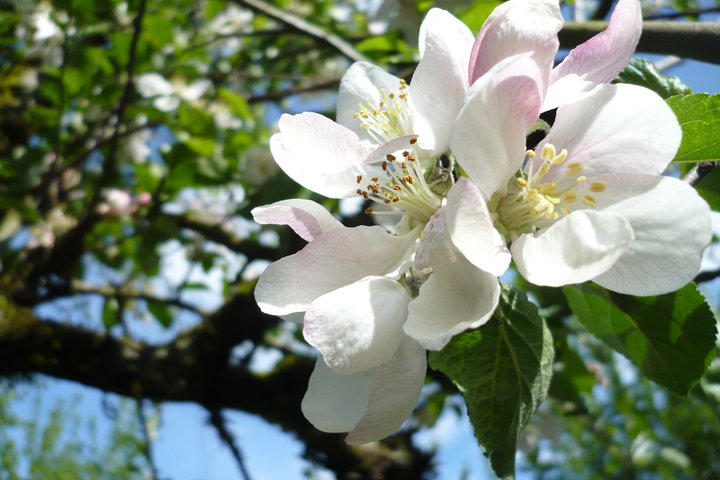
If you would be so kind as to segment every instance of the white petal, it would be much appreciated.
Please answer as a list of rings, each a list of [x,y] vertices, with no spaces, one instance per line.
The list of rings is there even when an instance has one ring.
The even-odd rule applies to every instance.
[[[551,74],[551,83],[555,83],[567,75],[576,75],[588,83],[579,90],[571,89],[564,87],[563,97],[557,100],[556,105],[546,107],[551,108],[573,100],[573,96],[580,94],[596,85],[608,82],[614,79],[625,66],[632,55],[640,37],[642,28],[642,12],[639,0],[619,0],[611,17],[606,30],[596,35],[572,50],[558,66],[554,68]]]
[[[533,56],[542,70],[542,83],[546,86],[555,55],[559,45],[557,34],[563,23],[558,0],[510,0],[495,8],[484,24],[473,46],[470,61],[470,83],[486,73],[496,64],[504,59],[523,52],[533,52]]]
[[[609,85],[603,86],[594,94],[582,100],[559,108],[554,124],[545,140],[537,148],[538,154],[545,143],[552,143],[558,150],[565,149],[569,152],[567,159],[562,165],[552,168],[545,179],[564,178],[568,163],[578,162],[583,165],[583,174],[588,177],[606,173],[635,173],[660,174],[672,160],[680,144],[682,133],[674,113],[658,95],[647,88],[625,84]]]
[[[437,267],[420,289],[419,296],[412,300],[408,307],[409,313],[404,328],[405,332],[427,349],[441,350],[454,335],[470,328],[476,328],[488,321],[497,306],[499,300],[500,288],[497,277],[479,269],[461,257],[457,262]]]
[[[459,115],[451,139],[451,148],[460,164],[488,199],[496,191],[504,191],[508,181],[521,165],[524,159],[526,134],[537,119],[542,101],[539,80],[540,72],[535,62],[527,55],[520,55],[503,61],[482,77],[470,88],[467,99]]]
[[[346,438],[346,442],[350,444],[363,444],[381,439],[397,431],[412,412],[417,402],[424,380],[426,372],[426,352],[413,340],[406,337],[394,355],[389,361],[373,370],[372,384],[369,395],[367,411],[354,429]]]
[[[480,192],[474,184],[465,178],[460,178],[456,184],[452,187],[448,195],[446,208],[448,221],[448,226],[453,244],[467,259],[477,267],[497,276],[502,275],[507,269],[511,260],[511,255],[502,236],[495,228],[486,204]]]
[[[617,260],[633,240],[633,230],[629,222],[622,216],[608,212],[599,212],[588,210],[577,210],[562,218],[549,227],[534,234],[522,234],[511,246],[512,255],[518,270],[528,281],[537,285],[550,286],[559,286],[587,281],[608,270]]]
[[[333,372],[325,363],[322,358],[318,358],[314,369],[309,381],[308,388],[301,404],[303,415],[319,430],[330,433],[348,432],[352,430],[366,413],[372,382],[372,371],[365,371],[350,375],[339,375]]]
[[[605,207],[603,211],[621,215],[629,221],[635,233],[635,239],[609,271],[594,279],[599,284],[616,292],[635,295],[657,295],[676,290],[692,280],[699,270],[703,250],[711,240],[710,211],[707,204],[691,186],[675,178],[646,175],[622,175],[616,174],[597,177],[606,182],[607,190],[595,195],[598,201],[598,208]]]
[[[179,107],[180,103],[180,99],[173,95],[169,95],[165,96],[159,96],[153,100],[153,105],[156,109],[164,112],[168,112],[173,111]]]
[[[278,123],[280,131],[271,137],[270,148],[276,162],[285,173],[301,185],[322,195],[335,198],[341,198],[354,195],[357,185],[354,179],[358,172],[353,168],[363,164],[369,152],[367,148],[362,146],[357,135],[353,132],[321,115],[309,112],[296,115],[282,115]]]
[[[386,72],[377,66],[364,62],[356,62],[344,74],[340,84],[337,103],[337,122],[356,133],[361,139],[376,143],[361,126],[361,120],[352,117],[359,111],[359,106],[371,103],[377,107],[382,100],[380,90],[384,89],[387,94],[398,91],[400,84],[400,79]]]
[[[308,306],[319,296],[372,275],[395,275],[406,265],[416,241],[417,231],[398,237],[387,234],[382,226],[360,226],[352,228],[336,228],[317,237],[297,253],[281,259],[269,265],[260,278],[255,289],[255,297],[259,306],[263,312],[275,315],[281,315],[307,310]]]
[[[309,242],[319,235],[335,228],[343,227],[341,223],[325,208],[314,201],[303,199],[288,199],[255,208],[250,212],[257,223],[265,225],[289,225],[295,233],[305,240]]]
[[[404,287],[397,281],[384,277],[368,277],[360,281],[333,291],[321,296],[311,303],[305,315],[303,333],[305,340],[320,351],[325,361],[337,374],[349,374],[374,367],[389,360],[403,339],[402,327],[407,315],[407,304],[411,300]]]
[[[174,91],[172,84],[166,80],[163,76],[155,72],[138,75],[136,78],[135,85],[138,92],[144,98],[152,97],[160,95],[165,96],[172,95]]]
[[[180,94],[181,97],[186,100],[196,100],[203,96],[212,85],[212,82],[208,79],[199,79],[181,89]]]
[[[446,212],[446,208],[442,207],[430,218],[421,235],[414,259],[414,266],[420,269],[429,268],[457,261],[458,256],[452,243],[447,225]]]
[[[447,11],[436,8],[431,8],[420,27],[419,40],[421,59],[412,78],[409,89],[414,110],[413,119],[414,133],[418,134],[418,143],[421,148],[440,154],[447,150],[453,123],[462,106],[468,86],[468,61],[474,38],[469,28]]]

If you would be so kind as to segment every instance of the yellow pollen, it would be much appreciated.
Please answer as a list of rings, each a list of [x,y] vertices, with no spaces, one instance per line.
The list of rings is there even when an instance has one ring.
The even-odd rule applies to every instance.
[[[362,175],[357,175],[356,180],[357,183],[359,184],[362,180]]]
[[[366,214],[370,214],[374,211],[373,210],[371,207],[369,207],[364,210],[365,215]]]
[[[533,158],[535,158],[535,152],[532,150],[528,150],[525,152],[525,156],[532,159]]]
[[[556,150],[553,144],[548,143],[543,146],[543,148],[541,154],[541,158],[545,161],[549,162],[550,161],[556,156]]]
[[[593,208],[597,205],[596,199],[592,196],[588,194],[584,196],[583,203]]]
[[[522,188],[527,186],[527,181],[523,178],[516,178],[515,180],[517,185]]]
[[[569,215],[570,211],[568,208],[564,207],[561,210],[562,214],[565,216]]]
[[[418,137],[417,136],[415,136],[413,137],[409,140],[409,142],[412,146],[413,145],[417,142]]]
[[[606,185],[604,182],[600,181],[592,181],[590,184],[590,190],[593,192],[601,192],[605,190],[606,189]]]
[[[386,159],[390,162],[394,161],[396,158],[395,156],[391,154],[387,154],[386,157]]]
[[[566,175],[569,176],[575,176],[579,174],[583,169],[583,167],[581,163],[577,162],[573,162],[568,164],[567,165],[567,170]]]
[[[550,161],[554,165],[558,165],[563,163],[566,159],[568,154],[567,150],[564,149]]]
[[[575,201],[577,197],[577,193],[576,192],[568,191],[569,192],[565,192],[563,196],[564,200],[568,202],[573,202]]]

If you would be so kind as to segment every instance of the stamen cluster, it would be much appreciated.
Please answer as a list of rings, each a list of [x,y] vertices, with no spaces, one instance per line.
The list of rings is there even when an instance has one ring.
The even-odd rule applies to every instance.
[[[361,127],[365,129],[378,143],[383,143],[395,138],[412,133],[412,123],[410,113],[407,106],[408,96],[407,91],[408,87],[404,79],[399,79],[399,91],[387,93],[385,89],[380,89],[381,100],[377,106],[371,101],[359,105],[359,110],[353,117],[362,121]]]
[[[579,176],[583,169],[582,163],[574,162],[565,165],[565,175],[570,182],[561,180],[543,181],[552,167],[565,163],[568,153],[564,148],[558,154],[554,145],[547,143],[543,148],[541,154],[542,163],[537,172],[533,172],[535,152],[530,150],[526,152],[526,160],[530,164],[526,175],[521,170],[508,187],[508,193],[502,195],[497,193],[493,195],[488,205],[493,217],[495,227],[509,241],[513,241],[524,233],[532,233],[548,225],[563,215],[568,215],[572,210],[583,206],[593,208],[597,207],[597,200],[589,193],[579,199],[575,188],[587,180],[585,176]],[[593,181],[588,189],[593,192],[601,192],[607,187],[603,182]]]

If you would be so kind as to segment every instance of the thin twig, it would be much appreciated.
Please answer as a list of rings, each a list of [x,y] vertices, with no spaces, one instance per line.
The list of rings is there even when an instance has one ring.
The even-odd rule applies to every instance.
[[[212,407],[207,407],[210,414],[210,423],[214,426],[223,442],[227,445],[235,459],[242,476],[246,480],[252,480],[250,474],[245,463],[243,454],[235,442],[231,434],[226,427],[226,422],[219,408]]]
[[[236,3],[267,16],[293,30],[300,32],[334,48],[340,53],[352,61],[362,61],[369,62],[370,60],[357,50],[349,43],[337,35],[309,22],[304,19],[286,11],[260,0],[232,0]]]
[[[685,17],[688,16],[698,16],[703,14],[712,13],[716,13],[720,12],[720,7],[710,7],[710,8],[666,13],[658,13],[647,15],[644,20],[667,20]]]
[[[250,104],[271,101],[281,100],[289,96],[297,94],[308,93],[330,89],[335,89],[339,86],[340,80],[338,79],[331,79],[301,87],[295,87],[283,90],[275,91],[270,91],[264,94],[248,97],[246,101]]]
[[[715,162],[698,162],[688,173],[683,176],[682,180],[690,185],[694,186],[698,183],[708,174],[715,168]]]
[[[138,398],[136,401],[136,409],[139,422],[141,426],[144,441],[143,448],[143,453],[147,460],[150,468],[151,478],[153,480],[160,480],[158,472],[153,460],[152,449],[152,443],[148,429],[146,416],[144,412],[142,399]]]
[[[717,270],[704,272],[699,273],[694,279],[694,283],[699,283],[711,281],[719,277],[720,277],[720,269]]]

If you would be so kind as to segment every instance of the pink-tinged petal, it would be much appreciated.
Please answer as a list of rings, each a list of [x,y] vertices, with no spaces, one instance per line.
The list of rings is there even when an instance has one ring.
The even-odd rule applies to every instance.
[[[376,143],[361,126],[363,122],[354,116],[360,109],[361,104],[366,106],[370,103],[377,107],[382,100],[381,90],[385,90],[386,94],[399,91],[400,79],[386,72],[377,66],[364,62],[356,62],[344,74],[340,84],[337,103],[337,122],[356,133],[362,139],[368,141],[372,144]]]
[[[390,360],[372,370],[372,382],[369,393],[366,413],[345,439],[348,444],[356,445],[379,440],[397,431],[412,412],[417,402],[426,375],[426,353],[414,340],[406,337]]]
[[[315,367],[309,380],[308,388],[301,404],[301,408],[304,415],[318,430],[330,433],[350,432],[363,417],[367,411],[370,392],[373,380],[373,370],[364,371],[349,375],[338,375],[329,368],[321,357],[317,359]]]
[[[417,230],[400,237],[388,234],[382,226],[361,226],[352,228],[336,228],[317,237],[297,253],[283,258],[269,265],[258,281],[254,292],[257,303],[263,312],[274,315],[285,315],[290,313],[306,311],[309,305],[318,297],[339,288],[353,283],[365,277],[375,275],[397,275],[406,265],[416,242]]]
[[[486,204],[480,192],[474,184],[465,178],[460,178],[449,192],[446,206],[449,232],[453,244],[465,257],[469,261],[477,267],[496,276],[502,275],[507,269],[511,260],[511,255],[502,236],[495,228]]]
[[[431,350],[441,350],[453,336],[467,329],[480,327],[490,319],[499,301],[500,287],[497,277],[477,268],[459,255],[458,261],[437,267],[427,280],[421,285],[418,297],[412,300],[408,306],[408,318],[404,326],[405,333],[415,339],[424,347]]]
[[[600,33],[573,49],[568,55],[551,73],[551,85],[567,75],[576,75],[588,83],[580,91],[565,89],[563,97],[558,99],[557,105],[547,106],[551,108],[572,100],[583,91],[591,89],[595,85],[608,82],[614,79],[625,66],[634,52],[640,37],[642,28],[642,16],[640,0],[619,0],[611,17],[606,30]]]
[[[622,216],[631,224],[635,237],[611,269],[594,279],[599,284],[616,292],[634,295],[657,295],[677,290],[692,280],[699,270],[703,251],[711,239],[710,210],[707,204],[692,187],[678,179],[663,176],[610,174],[597,177],[590,180],[605,182],[606,191],[593,194],[602,213],[606,212]]]
[[[325,361],[337,374],[349,374],[374,367],[389,360],[405,336],[402,330],[407,314],[407,305],[411,298],[401,283],[386,277],[368,277],[355,283],[338,289],[321,296],[311,303],[305,315],[303,333],[305,340],[319,350]]]
[[[672,110],[657,94],[643,87],[623,84],[613,85],[608,84],[603,86],[593,95],[577,102],[558,108],[554,125],[545,140],[537,148],[536,167],[540,161],[540,154],[545,143],[552,143],[558,150],[565,149],[569,152],[567,159],[563,164],[553,167],[545,178],[549,180],[565,178],[569,164],[580,163],[583,167],[582,174],[588,177],[606,173],[633,173],[660,174],[673,159],[681,141],[682,131]]]
[[[529,55],[520,55],[502,61],[480,79],[470,88],[467,99],[458,117],[451,139],[451,149],[459,163],[488,199],[495,191],[504,191],[513,174],[523,163],[525,151],[525,140],[529,129],[537,120],[542,99],[539,68]]]
[[[487,19],[478,36],[472,49],[469,64],[469,79],[471,84],[504,59],[523,52],[533,52],[533,57],[542,70],[542,84],[544,93],[559,44],[557,34],[562,27],[563,21],[558,0],[509,0],[496,8]]]
[[[418,136],[418,144],[422,148],[438,154],[447,150],[453,123],[462,106],[468,86],[468,60],[474,39],[472,34],[466,26],[447,11],[433,7],[428,13],[420,27],[419,40],[421,59],[411,81],[409,89],[413,107],[413,130]]]
[[[447,225],[446,212],[446,208],[442,207],[430,218],[421,235],[414,259],[414,265],[420,269],[430,268],[448,263],[457,262],[458,255],[452,243]]]
[[[577,210],[562,218],[549,227],[534,234],[522,234],[511,246],[512,255],[518,270],[528,281],[537,285],[556,287],[569,284],[580,283],[591,279],[611,268],[633,240],[633,229],[629,222],[622,216],[608,212],[599,212],[588,210]]]
[[[309,242],[316,237],[332,229],[342,227],[341,223],[325,208],[314,201],[303,199],[289,199],[254,208],[251,213],[257,223],[265,225],[289,225],[297,235]]]

